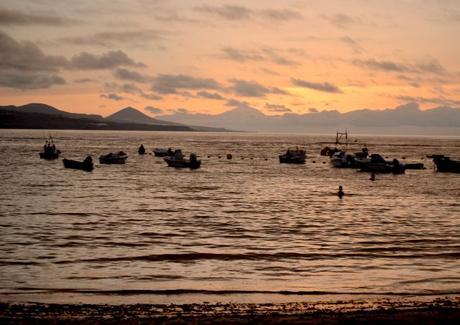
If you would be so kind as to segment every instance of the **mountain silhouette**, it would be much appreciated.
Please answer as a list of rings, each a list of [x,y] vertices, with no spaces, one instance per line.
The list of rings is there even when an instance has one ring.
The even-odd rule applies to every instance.
[[[167,121],[163,121],[150,117],[136,109],[132,107],[126,107],[110,115],[105,118],[106,120],[118,122],[135,123],[143,124],[158,125],[177,125],[178,123]]]
[[[19,106],[10,105],[6,106],[0,106],[0,110],[15,110],[19,112],[26,113],[31,113],[53,115],[57,115],[69,117],[74,118],[85,118],[98,119],[102,119],[102,116],[94,114],[88,114],[72,113],[64,111],[43,103],[30,103],[25,105]]]
[[[46,104],[38,103],[32,103],[20,106],[9,105],[5,106],[0,106],[0,128],[22,128],[27,129],[31,128],[42,129],[77,129],[100,130],[141,130],[164,131],[192,131],[215,132],[230,131],[223,128],[218,128],[211,126],[192,126],[181,124],[176,122],[164,121],[149,117],[133,107],[127,107],[116,112],[105,118],[99,115],[93,114],[86,114],[72,113],[61,110]]]

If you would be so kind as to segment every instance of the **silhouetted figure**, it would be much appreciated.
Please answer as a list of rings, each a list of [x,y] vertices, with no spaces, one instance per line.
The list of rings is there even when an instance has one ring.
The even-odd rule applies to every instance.
[[[168,148],[167,153],[168,156],[173,156],[173,152],[171,148]]]
[[[175,150],[174,155],[175,158],[179,160],[182,160],[184,157],[184,155],[183,155],[181,150],[180,149],[176,149],[178,150]]]
[[[92,165],[92,158],[91,156],[87,156],[84,160],[83,162],[84,164],[90,166],[88,165]]]
[[[339,189],[337,195],[340,197],[338,198],[342,198],[345,194],[343,190],[343,188],[340,184]]]
[[[375,175],[373,172],[370,177],[371,182],[372,181],[375,181]]]
[[[141,144],[138,150],[139,155],[144,155],[145,153],[145,149],[143,145],[144,144]]]

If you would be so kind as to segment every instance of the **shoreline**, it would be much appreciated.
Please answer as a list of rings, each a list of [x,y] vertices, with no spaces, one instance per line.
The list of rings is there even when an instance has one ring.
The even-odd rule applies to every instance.
[[[345,322],[400,323],[456,323],[460,318],[460,296],[438,298],[428,301],[404,299],[348,300],[305,302],[275,303],[207,303],[175,304],[121,304],[117,305],[99,304],[56,304],[34,303],[0,303],[0,323],[5,324],[17,324],[57,322],[71,323],[75,322],[98,323],[125,323],[134,324],[145,323],[164,324],[209,323],[232,324],[244,324],[248,323],[273,324],[285,323],[289,324],[312,323],[332,324]]]

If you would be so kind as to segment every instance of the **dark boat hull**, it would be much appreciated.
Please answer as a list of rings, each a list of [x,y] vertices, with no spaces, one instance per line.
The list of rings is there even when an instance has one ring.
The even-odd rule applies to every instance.
[[[59,152],[49,153],[40,152],[39,155],[41,159],[50,160],[54,160],[59,158]]]
[[[168,166],[168,167],[181,168],[185,168],[196,169],[200,168],[201,164],[201,160],[192,161],[188,160],[178,160],[167,157],[164,159]]]
[[[408,163],[404,164],[405,169],[414,169],[416,170],[425,169],[424,164],[422,163]]]
[[[293,164],[305,164],[306,159],[303,157],[287,157],[284,155],[280,155],[279,158],[280,163]]]
[[[127,155],[120,156],[114,155],[103,155],[99,157],[99,160],[101,164],[125,164],[128,157]]]
[[[81,162],[73,160],[65,159],[63,159],[63,163],[65,168],[76,169],[87,171],[92,171],[94,168],[93,163],[88,164],[88,163]]]
[[[368,163],[370,164],[363,165],[360,170],[360,171],[364,172],[377,173],[387,173],[400,174],[404,174],[405,172],[405,167],[401,165],[395,166],[390,164],[374,163]]]
[[[433,160],[436,166],[436,170],[439,172],[445,172],[460,173],[460,161],[450,160],[449,158],[437,159],[436,158]]]

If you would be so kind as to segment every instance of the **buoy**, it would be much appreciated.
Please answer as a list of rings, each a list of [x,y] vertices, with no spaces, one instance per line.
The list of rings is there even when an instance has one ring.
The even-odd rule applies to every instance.
[[[221,156],[219,154],[218,159],[221,159]]]
[[[211,158],[211,156],[209,155],[206,157]]]
[[[226,156],[228,160],[231,160],[232,158],[232,154],[227,154],[227,156]]]
[[[244,160],[246,158],[242,157],[241,156],[241,160]]]
[[[313,160],[312,163],[316,163],[317,162]]]

